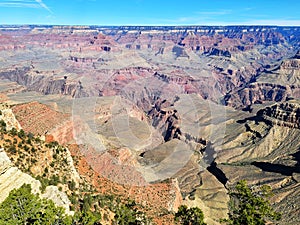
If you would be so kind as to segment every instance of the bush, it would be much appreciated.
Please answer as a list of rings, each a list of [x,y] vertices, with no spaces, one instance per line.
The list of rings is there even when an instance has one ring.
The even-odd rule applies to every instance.
[[[0,120],[0,127],[2,130],[6,130],[6,124],[4,120]]]
[[[18,137],[21,139],[23,139],[25,136],[26,135],[23,129],[21,129],[18,133]]]
[[[101,224],[97,222],[101,220],[101,214],[94,212],[88,211],[86,212],[76,212],[72,220],[72,225],[94,225]]]
[[[8,150],[10,153],[15,154],[17,152],[16,149],[15,145],[12,144],[12,146],[11,144]]]
[[[55,185],[56,186],[60,181],[59,176],[55,175],[52,175],[50,179],[49,185],[50,184],[51,185]]]
[[[17,132],[16,128],[13,127],[9,132],[12,136],[16,136],[18,134],[18,130]]]
[[[126,205],[119,205],[119,206],[115,212],[114,220],[115,218],[114,224],[122,225],[133,224],[141,224],[141,221],[139,220],[141,212],[131,208],[130,206]]]
[[[68,183],[68,186],[71,191],[74,191],[76,187],[76,184],[74,180],[72,180],[72,181]]]

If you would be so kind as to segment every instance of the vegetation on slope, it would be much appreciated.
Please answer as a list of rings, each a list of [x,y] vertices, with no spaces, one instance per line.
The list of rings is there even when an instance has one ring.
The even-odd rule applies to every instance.
[[[206,223],[204,221],[204,217],[203,213],[201,209],[197,207],[188,208],[187,206],[183,205],[181,206],[180,206],[177,213],[175,213],[175,221],[177,224],[188,225],[206,225]]]
[[[59,224],[64,225],[91,224],[99,224],[98,222],[101,218],[100,214],[96,215],[90,211],[84,212],[77,212],[73,217],[65,215],[63,207],[56,207],[52,200],[41,199],[38,195],[32,194],[31,190],[31,186],[29,184],[25,184],[18,189],[12,190],[7,198],[0,205],[0,224],[10,225],[11,224],[17,225],[32,224]]]
[[[229,225],[262,225],[267,224],[267,222],[280,220],[281,214],[277,212],[272,208],[270,202],[266,199],[272,194],[270,186],[262,186],[258,192],[252,191],[245,180],[240,180],[236,185],[234,190],[230,193],[231,199],[230,210],[229,214],[229,218],[222,221]]]
[[[140,206],[133,201],[121,199],[117,196],[106,194],[101,194],[90,184],[81,177],[79,181],[75,181],[71,163],[67,157],[67,149],[56,142],[47,143],[29,133],[28,134],[22,130],[18,131],[14,128],[7,131],[5,121],[0,120],[0,148],[4,148],[11,161],[22,171],[29,174],[39,180],[42,184],[41,189],[42,193],[48,185],[53,185],[58,186],[59,190],[66,192],[71,202],[71,210],[76,211],[73,217],[66,217],[62,209],[54,207],[51,201],[41,200],[36,196],[28,193],[31,188],[23,185],[20,189],[12,191],[10,195],[1,206],[2,214],[11,209],[13,213],[17,212],[19,217],[24,216],[27,212],[18,212],[19,203],[21,201],[24,205],[20,206],[35,215],[26,215],[22,221],[13,215],[11,224],[97,224],[101,221],[109,221],[115,224],[128,224],[127,221],[131,224],[148,224],[150,220],[145,215],[142,211],[139,210]],[[40,222],[35,217],[42,212],[47,214],[43,215],[46,219],[53,214],[59,215],[53,222],[45,223]],[[33,220],[38,222],[24,222],[24,220]],[[33,202],[26,201],[32,198]],[[10,223],[0,223],[0,225]],[[62,222],[54,222],[59,220]]]
[[[42,193],[48,185],[53,185],[58,186],[60,190],[67,193],[71,202],[71,210],[75,211],[75,215],[72,217],[65,215],[63,209],[55,206],[54,203],[48,200],[41,199],[37,196],[32,194],[29,186],[23,185],[20,189],[12,191],[9,196],[0,206],[0,224],[44,224],[40,221],[53,221],[48,224],[96,224],[101,221],[109,221],[114,224],[149,224],[150,221],[141,210],[143,207],[130,200],[113,195],[100,194],[90,183],[85,181],[82,177],[77,181],[73,179],[74,175],[72,169],[72,164],[68,159],[67,149],[56,142],[47,143],[36,137],[30,133],[26,133],[22,130],[17,131],[15,128],[7,131],[5,121],[0,120],[0,148],[4,148],[11,160],[20,170],[29,174],[39,180],[42,185]],[[271,191],[269,187],[263,186],[259,192],[255,192],[247,186],[246,181],[239,181],[234,190],[230,193],[231,199],[229,218],[222,221],[229,225],[238,225],[245,224],[256,225],[265,224],[269,221],[280,219],[280,214],[274,211],[269,202],[266,198],[270,195]],[[180,206],[178,212],[174,215],[175,223],[187,225],[194,224],[205,225],[203,213],[198,207],[188,208],[185,206]]]

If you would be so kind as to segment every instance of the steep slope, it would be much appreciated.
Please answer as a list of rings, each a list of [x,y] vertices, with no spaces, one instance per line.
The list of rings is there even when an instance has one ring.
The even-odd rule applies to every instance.
[[[276,65],[267,65],[262,73],[258,76],[254,82],[250,83],[225,96],[225,103],[234,107],[243,107],[254,104],[260,104],[264,102],[269,101],[283,102],[291,98],[299,98],[299,71],[300,71],[299,67],[300,63],[299,56],[299,51],[294,56],[288,59],[284,59],[279,63],[274,64]]]
[[[226,178],[226,186],[230,187],[236,182],[241,179],[246,179],[254,188],[259,185],[266,184],[270,185],[273,189],[275,194],[271,199],[275,208],[284,211],[283,217],[281,224],[299,223],[299,216],[294,215],[298,215],[299,209],[297,205],[299,189],[299,147],[298,138],[300,134],[298,126],[299,124],[298,117],[299,101],[290,101],[285,103],[279,103],[260,109],[254,116],[248,117],[246,113],[239,121],[227,125],[229,130],[224,138],[223,144],[215,147],[218,152],[216,159],[217,167],[223,174],[217,173],[216,175],[219,180]]]

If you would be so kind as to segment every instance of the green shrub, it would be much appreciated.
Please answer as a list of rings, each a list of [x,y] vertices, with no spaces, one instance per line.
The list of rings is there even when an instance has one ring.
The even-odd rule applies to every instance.
[[[25,132],[22,128],[18,133],[18,137],[22,139],[26,136]]]

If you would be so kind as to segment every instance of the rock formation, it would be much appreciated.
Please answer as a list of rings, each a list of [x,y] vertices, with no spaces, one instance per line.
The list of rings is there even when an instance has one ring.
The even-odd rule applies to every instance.
[[[296,103],[290,102],[286,102],[284,103],[276,104],[272,106],[267,107],[258,111],[256,116],[260,117],[268,123],[272,123],[270,124],[275,125],[290,127],[293,128],[300,128],[300,105]]]
[[[30,184],[32,188],[32,192],[35,194],[39,194],[42,198],[46,198],[52,200],[56,205],[64,208],[66,213],[72,216],[74,212],[70,211],[70,207],[69,207],[71,203],[67,195],[63,192],[59,191],[56,186],[48,186],[43,194],[40,190],[41,185],[40,181],[37,180],[25,173],[24,173],[14,166],[5,152],[5,149],[2,148],[0,152],[0,192],[1,190],[0,202],[3,202],[8,195],[11,190],[20,188],[24,184]]]
[[[277,208],[286,211],[282,224],[299,223],[299,208],[296,203],[299,189],[298,150],[299,125],[300,69],[300,31],[299,27],[253,26],[189,26],[167,27],[153,26],[147,27],[129,26],[115,27],[81,26],[0,26],[0,102],[9,104],[13,107],[1,106],[0,120],[4,120],[9,130],[13,127],[41,136],[50,147],[56,142],[66,145],[61,157],[66,161],[69,171],[66,175],[79,186],[84,184],[95,192],[113,194],[133,199],[158,223],[172,224],[172,212],[184,203],[190,206],[201,206],[208,224],[217,224],[220,218],[227,215],[228,191],[239,179],[247,179],[251,185],[270,184],[275,190],[276,197],[272,201]],[[38,182],[15,167],[13,163],[14,156],[9,163],[2,147],[0,166],[9,188],[0,197],[5,197],[11,189],[28,181],[38,186]],[[45,151],[39,151],[39,159],[28,171],[41,176],[47,166],[49,174],[55,171],[48,166],[54,159],[55,148],[45,147]],[[59,204],[66,205],[70,204],[66,196],[54,186],[46,188],[45,197],[50,197]],[[63,190],[68,191],[67,185],[60,185]],[[17,178],[16,186],[11,183]]]

